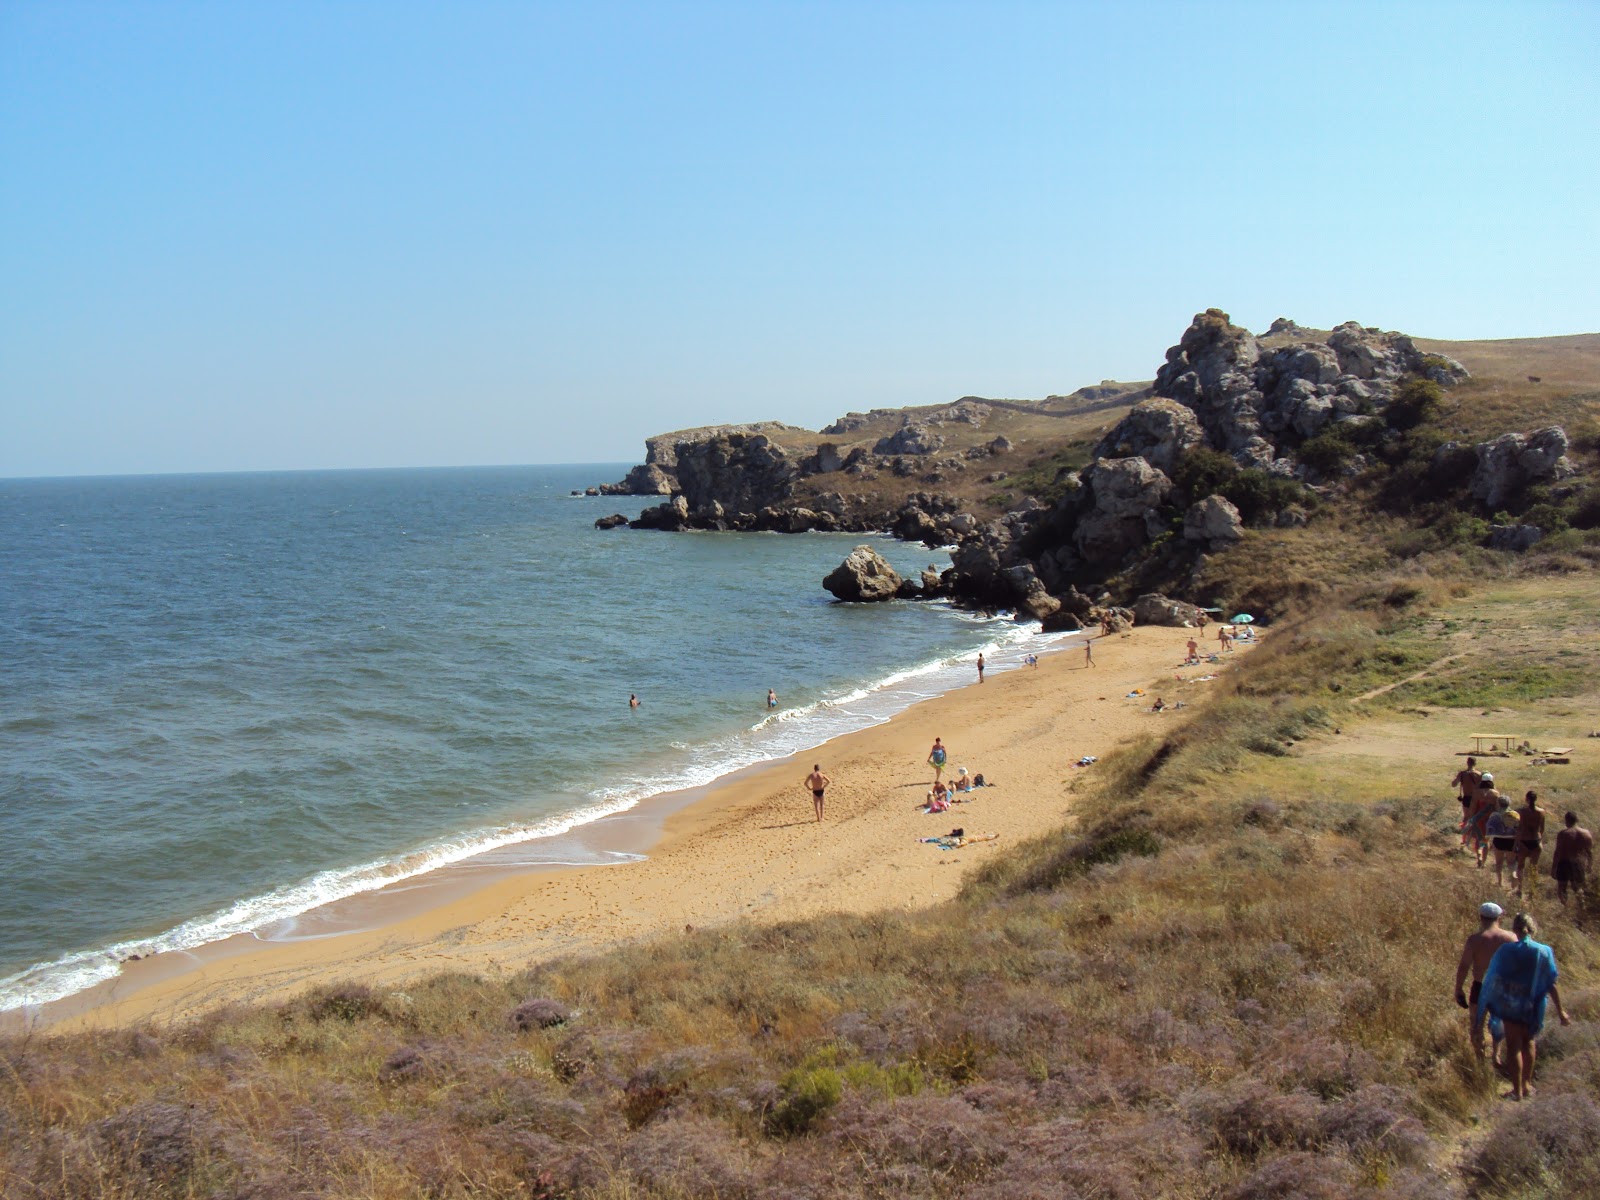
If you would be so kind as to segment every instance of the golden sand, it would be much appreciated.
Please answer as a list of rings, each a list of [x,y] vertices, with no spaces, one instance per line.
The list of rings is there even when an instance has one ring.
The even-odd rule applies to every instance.
[[[672,931],[748,918],[764,921],[935,904],[956,894],[965,874],[1008,845],[1061,827],[1071,812],[1074,781],[1096,768],[1071,766],[1081,755],[1103,757],[1117,744],[1174,717],[1148,711],[1154,696],[1192,703],[1208,686],[1197,678],[1226,669],[1248,646],[1219,666],[1180,667],[1191,630],[1148,628],[1094,640],[1094,667],[1076,646],[914,706],[882,725],[841,737],[815,750],[731,777],[667,816],[661,836],[644,860],[616,866],[531,871],[498,878],[467,891],[439,888],[423,907],[396,901],[375,929],[283,944],[243,939],[198,955],[163,955],[128,966],[121,978],[40,1017],[63,1028],[181,1020],[227,1002],[280,1001],[314,984],[351,981],[389,988],[437,971],[510,972],[561,954]],[[950,747],[948,776],[961,765],[993,782],[942,814],[918,812],[933,778],[925,759],[936,734]],[[997,839],[949,852],[918,840],[954,829],[997,834]],[[820,825],[803,781],[814,761],[833,779]]]

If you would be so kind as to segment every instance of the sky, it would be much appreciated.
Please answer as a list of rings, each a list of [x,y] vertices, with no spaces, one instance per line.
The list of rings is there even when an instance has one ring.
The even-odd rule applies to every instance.
[[[1281,315],[1324,329],[1347,319],[1440,339],[1537,336],[1600,330],[1600,3],[1192,3],[574,0],[563,2],[0,0],[0,476],[639,461],[646,436],[692,425],[774,419],[816,429],[847,412],[984,396],[1035,399],[1106,379],[1148,379],[1196,312],[1215,305],[1257,331]]]

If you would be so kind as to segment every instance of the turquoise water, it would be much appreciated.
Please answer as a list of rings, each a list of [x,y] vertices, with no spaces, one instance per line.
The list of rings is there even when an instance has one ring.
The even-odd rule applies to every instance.
[[[819,584],[855,543],[871,542],[903,572],[948,561],[943,553],[860,535],[680,534],[593,529],[596,516],[638,510],[639,499],[570,497],[570,489],[621,475],[620,465],[0,481],[0,844],[0,1009],[47,1001],[109,978],[128,955],[196,946],[497,847],[520,843],[521,861],[538,862],[542,840],[663,791],[692,786],[884,719],[919,698],[971,680],[971,654],[1028,638],[1024,627],[931,604],[838,605]]]

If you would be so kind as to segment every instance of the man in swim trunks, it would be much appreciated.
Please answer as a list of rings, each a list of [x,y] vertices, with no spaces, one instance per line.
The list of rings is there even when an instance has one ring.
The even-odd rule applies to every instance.
[[[1489,1018],[1497,1017],[1504,1023],[1506,1060],[1513,1087],[1507,1099],[1524,1100],[1532,1095],[1531,1081],[1536,1057],[1536,1039],[1542,1028],[1546,998],[1553,1000],[1561,1026],[1570,1025],[1570,1017],[1564,1008],[1556,985],[1559,973],[1551,947],[1531,940],[1538,926],[1528,913],[1517,913],[1511,928],[1518,940],[1497,949],[1482,980],[1481,1005]]]
[[[1518,813],[1518,828],[1516,836],[1517,863],[1515,885],[1515,895],[1522,899],[1525,888],[1529,897],[1535,896],[1537,889],[1538,862],[1542,849],[1542,837],[1545,826],[1545,812],[1537,808],[1537,793],[1530,789],[1525,795],[1525,805]]]
[[[778,701],[774,690],[769,688],[766,702],[769,709],[777,708]]]
[[[1557,883],[1558,897],[1565,907],[1569,886],[1581,900],[1592,866],[1594,838],[1591,832],[1577,825],[1577,815],[1569,810],[1564,817],[1565,827],[1556,834],[1552,860],[1552,872]]]
[[[1497,904],[1485,901],[1479,908],[1480,930],[1466,939],[1458,964],[1455,982],[1455,998],[1457,1003],[1469,1011],[1469,1039],[1479,1059],[1484,1057],[1483,1039],[1485,1016],[1480,1004],[1482,981],[1495,952],[1502,946],[1516,941],[1516,936],[1498,925],[1504,910]],[[1470,997],[1464,989],[1469,972],[1472,979]]]
[[[947,760],[947,750],[940,737],[936,737],[926,761],[935,769],[935,781],[938,782],[942,777],[942,772]]]
[[[1481,773],[1476,770],[1476,758],[1469,756],[1466,761],[1466,766],[1456,774],[1450,783],[1460,789],[1460,801],[1462,808],[1461,843],[1465,848],[1470,841],[1467,825]]]
[[[1196,639],[1191,637],[1187,641],[1187,656],[1185,662],[1186,665],[1199,663],[1200,659],[1198,645]]]
[[[823,821],[824,799],[825,790],[831,783],[831,778],[820,771],[820,764],[814,764],[812,772],[805,779],[804,786],[810,790],[813,796],[817,822]]]

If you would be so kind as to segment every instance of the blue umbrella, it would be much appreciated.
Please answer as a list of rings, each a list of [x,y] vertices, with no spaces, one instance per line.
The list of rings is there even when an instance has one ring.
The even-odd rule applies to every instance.
[[[1252,615],[1247,613],[1240,613],[1231,618],[1231,623],[1244,623],[1246,624],[1253,623],[1254,619]]]

